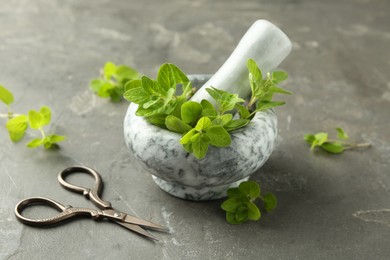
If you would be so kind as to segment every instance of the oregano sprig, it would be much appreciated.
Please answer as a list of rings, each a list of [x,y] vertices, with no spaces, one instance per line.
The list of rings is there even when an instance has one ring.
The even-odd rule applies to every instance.
[[[34,148],[42,145],[47,149],[57,146],[57,143],[63,141],[66,137],[54,134],[48,135],[44,132],[44,127],[50,123],[51,119],[51,109],[46,106],[42,106],[39,111],[30,110],[27,115],[21,114],[16,114],[11,110],[11,105],[14,101],[14,97],[12,93],[7,89],[3,86],[0,85],[0,99],[3,103],[7,105],[8,109],[8,113],[2,116],[9,119],[6,123],[6,127],[8,131],[10,139],[14,142],[18,142],[23,139],[28,128],[30,126],[31,129],[37,130],[41,133],[41,138],[36,138],[30,141],[26,146],[30,148]]]
[[[252,94],[250,99],[246,107],[245,107],[248,111],[253,110],[249,113],[245,113],[248,118],[252,116],[257,112],[261,111],[278,106],[284,105],[285,102],[276,101],[272,101],[273,96],[275,93],[286,94],[290,94],[292,93],[277,86],[281,82],[286,80],[288,76],[287,72],[281,71],[275,71],[271,73],[269,71],[266,75],[265,79],[263,79],[263,75],[260,69],[256,63],[252,58],[247,61],[247,68],[249,72],[249,80]],[[238,109],[242,112],[245,109],[242,107]],[[251,108],[255,105],[255,109]]]
[[[273,107],[283,105],[284,102],[272,101],[273,93],[291,94],[289,92],[276,86],[280,82],[287,78],[287,73],[279,71],[267,74],[267,78],[263,80],[261,70],[253,60],[248,60],[249,79],[251,84],[252,96],[249,103],[235,94],[212,87],[205,89],[215,101],[216,107],[206,100],[202,100],[200,103],[188,100],[195,92],[189,79],[176,65],[169,63],[164,64],[159,68],[156,80],[145,76],[128,80],[124,87],[124,98],[138,105],[136,115],[144,117],[151,124],[182,134],[180,141],[186,151],[201,159],[205,157],[210,145],[218,147],[228,147],[231,142],[230,132],[246,126],[256,113]],[[108,71],[107,75],[114,75],[115,66],[107,62],[104,72]],[[233,116],[238,111],[238,117]],[[176,90],[181,86],[181,91]]]
[[[169,115],[174,115],[179,116],[180,114],[182,104],[193,94],[192,84],[184,73],[174,64],[166,63],[161,66],[158,72],[157,79],[155,80],[143,75],[140,80],[132,80],[126,83],[125,88],[124,98],[139,105],[135,115],[146,117],[144,118],[151,123],[160,126],[165,127],[165,118]],[[181,95],[176,94],[178,84],[182,86]]]
[[[339,154],[349,149],[363,148],[368,147],[372,144],[368,143],[358,143],[358,144],[345,141],[349,139],[349,137],[345,131],[341,128],[336,128],[337,134],[337,139],[332,139],[328,137],[328,133],[324,132],[320,132],[315,134],[306,134],[303,139],[310,145],[310,149],[313,150],[317,148],[317,147],[322,149],[330,153],[335,154]]]
[[[267,193],[262,196],[259,184],[253,181],[246,181],[241,183],[237,188],[231,188],[227,190],[228,199],[221,204],[221,208],[226,212],[226,221],[231,224],[239,224],[244,222],[248,220],[256,221],[260,219],[261,215],[261,211],[255,203],[256,200],[259,199],[263,201],[263,206],[266,211],[269,212],[273,211],[277,205],[277,199],[275,195],[271,193]]]
[[[140,78],[140,74],[134,69],[128,66],[124,65],[116,65],[111,62],[106,62],[101,72],[99,78],[93,79],[90,83],[90,87],[99,97],[106,98],[110,98],[112,102],[117,102],[121,101],[124,93],[124,87],[128,81]]]

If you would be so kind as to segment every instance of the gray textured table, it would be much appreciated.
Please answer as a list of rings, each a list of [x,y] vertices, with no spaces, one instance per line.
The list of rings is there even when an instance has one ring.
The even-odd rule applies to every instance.
[[[168,259],[387,259],[390,254],[390,128],[389,123],[390,101],[390,30],[390,5],[387,0],[297,1],[156,1],[98,0],[94,1],[2,0],[0,6],[0,83],[12,90],[16,99],[13,110],[21,112],[47,105],[53,109],[53,128],[68,138],[59,151],[30,150],[25,147],[26,141],[16,144],[9,142],[3,120],[0,129],[0,259]],[[154,75],[159,65],[167,61],[177,64],[188,73],[214,73],[233,49],[242,35],[256,19],[267,19],[281,27],[293,40],[293,52],[281,67],[290,73],[288,86],[295,94],[287,98],[288,104],[278,110],[280,136],[277,147],[266,165],[252,177],[261,183],[263,191],[273,191],[279,199],[279,206],[273,214],[265,214],[260,221],[234,226],[227,224],[219,207],[221,201],[194,203],[174,198],[161,191],[129,155],[123,140],[122,122],[128,103],[113,104],[97,97],[88,89],[88,83],[105,61],[132,65],[145,74]],[[14,217],[13,208],[20,199],[30,196],[44,195],[72,205],[91,206],[88,201],[61,188],[57,181],[57,172],[73,164],[88,165],[101,171],[106,185],[103,196],[120,209],[168,226],[173,234],[156,234],[162,241],[154,244],[108,222],[98,223],[88,219],[80,219],[54,228],[38,229],[22,225]],[[323,152],[311,153],[302,138],[305,133],[323,130],[330,131],[337,126],[345,128],[353,139],[373,143],[369,150],[347,152],[338,157]]]

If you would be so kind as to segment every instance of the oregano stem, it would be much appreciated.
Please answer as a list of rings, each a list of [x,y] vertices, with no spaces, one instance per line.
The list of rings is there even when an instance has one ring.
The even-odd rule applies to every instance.
[[[10,119],[17,116],[19,116],[22,114],[15,114],[11,112],[10,112],[6,114],[0,113],[0,118],[6,118]]]
[[[371,146],[371,143],[360,143],[358,144],[346,144],[349,146],[345,147],[344,148],[344,149],[348,149],[361,148],[365,148]]]
[[[371,143],[358,143],[358,144],[346,142],[346,141],[332,139],[328,139],[327,142],[339,143],[348,146],[343,148],[345,148],[345,149],[362,148],[371,146]]]
[[[39,130],[42,136],[42,140],[43,139],[46,137],[45,132],[44,132],[42,127],[40,128],[39,129]]]

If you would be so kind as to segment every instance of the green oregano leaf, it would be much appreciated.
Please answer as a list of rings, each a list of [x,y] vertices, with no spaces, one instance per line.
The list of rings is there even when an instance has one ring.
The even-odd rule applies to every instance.
[[[227,190],[228,199],[221,204],[221,208],[226,212],[226,221],[231,224],[239,224],[244,222],[247,220],[251,220],[255,221],[260,219],[261,215],[261,211],[260,210],[255,203],[256,199],[260,198],[264,203],[265,210],[269,212],[276,208],[277,202],[275,195],[268,193],[263,197],[261,197],[259,185],[253,181],[244,181],[236,188],[231,188]]]
[[[253,202],[249,201],[245,203],[247,208],[248,214],[248,219],[255,221],[259,220],[261,216],[261,213],[259,209]]]
[[[13,142],[17,142],[21,140],[23,138],[28,127],[28,119],[26,115],[19,115],[8,120],[6,124],[6,127],[8,131],[10,138]]]
[[[38,138],[36,138],[32,140],[27,144],[27,147],[31,148],[35,148],[39,146],[43,145],[44,141],[45,140]]]
[[[275,83],[279,83],[286,80],[288,78],[288,74],[286,72],[282,71],[276,71],[272,72],[272,79]]]
[[[342,140],[347,140],[349,137],[345,131],[341,128],[336,128],[337,133],[337,137]]]
[[[171,131],[179,133],[186,133],[192,129],[192,127],[183,121],[178,118],[170,115],[166,117],[165,122],[166,127]]]
[[[344,147],[341,143],[333,142],[327,142],[320,145],[320,147],[326,151],[335,154],[342,153],[344,151]]]
[[[211,126],[207,131],[207,135],[208,135],[211,141],[211,144],[218,147],[227,147],[229,146],[231,142],[231,138],[229,133],[221,126],[217,125],[213,126]]]
[[[196,122],[200,117],[202,112],[202,107],[199,103],[192,101],[188,101],[181,105],[181,117],[184,122],[188,124],[192,124]]]
[[[271,193],[266,193],[262,198],[262,199],[264,202],[264,206],[266,211],[269,212],[273,211],[276,208],[277,204],[277,199],[275,195]]]
[[[2,102],[8,106],[14,102],[14,97],[12,93],[7,89],[4,86],[0,85],[0,99]]]
[[[260,195],[260,188],[258,184],[256,182],[252,181],[245,181],[247,182],[242,182],[238,187],[242,194],[246,195],[247,196],[251,199],[254,199],[259,197]]]
[[[107,80],[111,79],[111,77],[112,77],[116,70],[116,65],[114,63],[110,62],[106,62],[103,69],[104,77]]]
[[[195,127],[196,132],[197,131],[200,131],[205,130],[211,126],[212,124],[211,120],[207,117],[203,117],[199,119]]]

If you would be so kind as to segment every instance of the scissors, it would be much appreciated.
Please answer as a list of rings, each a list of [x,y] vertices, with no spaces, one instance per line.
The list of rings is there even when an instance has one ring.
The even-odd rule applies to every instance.
[[[78,207],[66,206],[54,200],[43,197],[35,197],[27,198],[19,202],[15,208],[15,214],[19,221],[25,224],[33,226],[47,226],[60,223],[65,220],[78,216],[89,216],[94,220],[98,220],[102,218],[106,218],[134,232],[144,236],[150,239],[158,241],[159,240],[144,229],[168,232],[168,229],[162,226],[113,209],[110,202],[102,200],[100,196],[102,190],[103,184],[100,174],[96,171],[90,168],[82,166],[74,166],[65,169],[59,173],[58,180],[65,189],[81,194],[94,203],[99,209],[82,208]],[[57,209],[60,213],[53,217],[41,219],[33,219],[23,216],[22,213],[24,209],[34,205],[45,205]],[[73,173],[85,173],[93,176],[95,180],[94,186],[90,189],[75,185],[67,182],[64,178]]]

